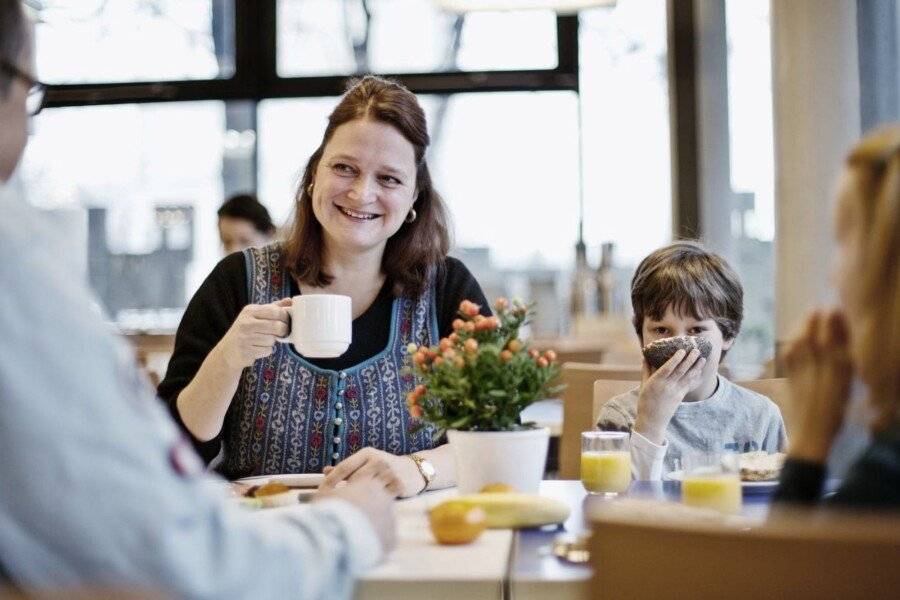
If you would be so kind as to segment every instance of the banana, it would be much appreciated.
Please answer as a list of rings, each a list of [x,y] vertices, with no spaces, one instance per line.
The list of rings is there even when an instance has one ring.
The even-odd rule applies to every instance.
[[[561,523],[567,519],[570,513],[569,507],[563,503],[553,499],[536,495],[511,492],[467,494],[446,501],[441,504],[456,503],[469,507],[478,507],[484,510],[487,518],[487,527],[492,529],[533,527],[555,523]]]

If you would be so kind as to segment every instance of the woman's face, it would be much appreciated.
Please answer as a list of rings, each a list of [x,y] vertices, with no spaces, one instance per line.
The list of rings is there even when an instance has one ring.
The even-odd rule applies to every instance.
[[[258,231],[251,221],[244,219],[226,216],[221,216],[218,222],[220,237],[225,253],[230,254],[247,248],[264,246],[272,241],[272,236]]]
[[[417,196],[415,151],[413,145],[392,126],[384,123],[365,119],[358,119],[339,126],[325,148],[314,175],[312,195],[312,207],[316,218],[323,228],[326,246],[335,251],[357,253],[383,249],[388,239],[400,229]]]

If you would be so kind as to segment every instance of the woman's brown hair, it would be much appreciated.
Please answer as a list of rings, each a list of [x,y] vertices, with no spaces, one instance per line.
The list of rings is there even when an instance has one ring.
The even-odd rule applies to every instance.
[[[852,355],[870,390],[870,403],[878,414],[875,426],[880,429],[897,424],[900,417],[900,125],[878,130],[864,138],[850,153],[846,162],[849,179],[838,201],[838,224],[857,239],[858,264],[862,266],[855,275],[860,314],[848,315],[852,325]]]
[[[369,75],[350,82],[348,90],[330,116],[321,144],[309,159],[298,189],[295,214],[285,246],[285,267],[299,281],[307,285],[321,287],[329,284],[334,278],[323,270],[323,235],[321,225],[314,216],[309,189],[326,146],[339,126],[358,119],[368,119],[391,125],[409,141],[415,150],[417,196],[413,205],[417,217],[411,222],[404,222],[398,231],[388,239],[382,260],[382,270],[394,288],[394,294],[415,297],[423,293],[429,278],[442,264],[450,245],[449,221],[443,201],[433,186],[425,155],[429,141],[425,115],[414,94],[399,83]]]

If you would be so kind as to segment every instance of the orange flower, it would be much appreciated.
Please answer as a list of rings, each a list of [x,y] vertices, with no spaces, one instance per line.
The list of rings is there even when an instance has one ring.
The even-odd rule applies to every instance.
[[[449,337],[448,339],[450,339],[454,344],[459,341],[459,337],[458,333],[454,331]]]
[[[540,355],[539,351],[535,349],[530,349],[529,352],[529,356],[534,359],[537,359]]]
[[[548,350],[543,355],[548,361],[552,363],[556,360],[557,356],[556,352],[552,350]]]
[[[463,358],[459,356],[457,356],[453,359],[453,363],[456,368],[462,368],[465,364],[465,362]]]
[[[470,321],[465,323],[465,328],[464,326],[465,331],[470,333],[475,331],[475,323],[474,323]]]
[[[440,366],[444,361],[444,359],[440,356],[438,356],[433,360],[434,366]]]
[[[421,366],[426,362],[426,355],[420,351],[413,355],[413,360],[414,364]]]
[[[442,352],[445,352],[451,348],[453,344],[451,340],[447,338],[444,338],[440,340],[439,347]]]
[[[463,300],[460,305],[460,312],[470,317],[473,317],[478,314],[480,310],[480,306],[468,300]]]
[[[464,344],[465,351],[469,353],[473,353],[477,351],[478,347],[478,342],[474,339],[469,338]]]
[[[536,363],[538,367],[542,368],[546,368],[549,364],[546,358],[542,357],[540,357],[536,359]]]
[[[505,363],[512,359],[513,355],[513,353],[508,350],[502,350],[499,356],[500,360],[504,363]]]
[[[422,417],[423,413],[422,407],[417,404],[409,407],[410,414],[413,418],[418,419]]]
[[[412,393],[416,394],[417,398],[425,395],[427,391],[427,387],[423,384],[418,384],[414,389]]]
[[[461,319],[458,318],[453,320],[452,324],[452,328],[456,331],[457,331],[464,328],[465,324],[465,322]]]
[[[517,339],[513,339],[508,342],[507,347],[508,350],[514,353],[519,352],[522,348],[522,343]]]
[[[456,356],[456,351],[451,348],[447,348],[443,353],[443,355],[444,359],[449,360],[453,360]]]
[[[418,397],[414,391],[408,393],[406,397],[407,406],[412,410],[412,407],[417,406],[418,401]]]
[[[494,306],[499,312],[509,307],[509,302],[505,297],[500,297],[495,300]]]

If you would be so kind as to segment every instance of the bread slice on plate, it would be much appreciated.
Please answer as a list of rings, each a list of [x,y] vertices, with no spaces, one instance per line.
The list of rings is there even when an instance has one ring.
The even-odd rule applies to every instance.
[[[763,451],[755,451],[741,454],[739,458],[740,464],[740,476],[742,481],[758,482],[765,481],[773,481],[778,479],[785,459],[785,453],[770,453]]]

